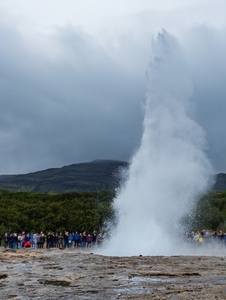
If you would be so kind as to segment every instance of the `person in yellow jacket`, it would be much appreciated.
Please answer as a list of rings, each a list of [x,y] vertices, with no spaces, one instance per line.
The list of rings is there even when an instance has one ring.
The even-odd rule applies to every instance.
[[[203,243],[203,237],[201,235],[198,239],[199,244],[200,243]]]

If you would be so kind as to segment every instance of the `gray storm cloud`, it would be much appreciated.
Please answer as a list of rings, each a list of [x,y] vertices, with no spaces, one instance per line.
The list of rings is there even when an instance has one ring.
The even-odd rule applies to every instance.
[[[48,57],[42,49],[38,54],[36,50],[30,49],[24,40],[15,32],[2,28],[2,34],[1,38],[4,42],[1,48],[1,122],[1,157],[7,158],[1,160],[1,172],[22,172],[57,165],[61,165],[98,158],[128,159],[132,148],[138,143],[141,128],[140,124],[142,119],[139,110],[139,103],[142,99],[142,88],[137,89],[135,80],[106,54],[103,50],[84,34],[70,28],[55,32],[51,38],[58,50],[58,56],[53,59]]]
[[[114,33],[107,28],[102,41],[98,38],[75,26],[56,26],[43,35],[34,31],[32,37],[18,30],[13,22],[0,22],[0,145],[0,174],[23,173],[100,158],[109,159],[128,160],[139,146],[142,134],[143,111],[142,106],[145,99],[145,70],[151,54],[151,39],[158,26],[153,23],[153,31],[150,22],[144,22],[143,14],[129,15],[128,21],[137,20],[132,28],[136,28],[136,32],[125,26],[121,31]],[[225,39],[226,27],[217,28],[207,25],[193,25],[187,28],[183,28],[177,38],[182,47],[183,54],[188,66],[188,72],[194,88],[192,99],[194,106],[194,118],[202,126],[206,133],[207,145],[206,153],[212,162],[216,172],[226,172],[226,140],[225,135],[226,87],[225,83],[226,73],[225,63],[226,44]],[[144,13],[146,21],[149,12]]]

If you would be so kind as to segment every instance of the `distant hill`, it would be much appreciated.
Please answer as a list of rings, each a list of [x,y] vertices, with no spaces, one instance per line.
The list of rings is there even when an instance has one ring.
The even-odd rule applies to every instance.
[[[120,173],[122,169],[128,167],[128,163],[123,161],[109,160],[95,160],[90,162],[75,164],[58,168],[53,168],[37,172],[20,175],[0,175],[0,189],[5,190],[28,192],[46,193],[51,192],[55,193],[78,192],[92,192],[104,190],[113,190],[120,185]],[[226,191],[226,174],[222,173],[215,176],[215,183],[211,190],[214,191]]]
[[[95,160],[91,162],[75,164],[58,168],[53,168],[37,172],[20,175],[0,175],[0,189],[5,190],[28,192],[36,192],[40,193],[51,192],[55,193],[76,192],[88,192],[106,190],[112,190],[119,186],[120,182],[120,170],[128,166],[127,162],[111,160]]]
[[[212,188],[213,191],[225,191],[226,189],[226,174],[222,173],[220,173],[216,175],[215,178],[215,182]]]

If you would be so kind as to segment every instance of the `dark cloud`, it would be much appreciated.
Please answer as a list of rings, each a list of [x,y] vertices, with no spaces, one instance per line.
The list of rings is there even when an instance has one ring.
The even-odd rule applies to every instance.
[[[99,45],[83,32],[69,27],[57,30],[49,37],[52,47],[57,47],[57,51],[53,51],[53,59],[43,48],[39,51],[26,43],[16,31],[1,26],[1,34],[0,38],[3,42],[0,50],[1,62],[1,143],[5,146],[1,148],[1,173],[23,172],[100,158],[109,158],[127,160],[136,146],[138,145],[141,132],[142,115],[139,111],[144,90],[137,88],[134,78],[115,61],[111,59]]]
[[[22,173],[80,162],[98,158],[128,160],[139,145],[142,133],[143,109],[142,104],[145,100],[145,73],[151,53],[151,39],[155,36],[157,27],[161,30],[156,20],[160,13],[147,11],[129,16],[128,22],[136,21],[132,27],[124,27],[119,23],[118,32],[106,27],[102,41],[79,28],[72,26],[56,26],[44,34],[31,29],[27,36],[11,22],[0,23],[0,144],[0,174]],[[207,144],[207,154],[213,163],[216,171],[226,172],[226,142],[225,133],[226,123],[224,115],[226,107],[225,97],[226,93],[225,42],[225,28],[220,29],[205,25],[194,25],[191,27],[182,29],[177,38],[181,46],[188,65],[188,75],[193,83],[194,93],[192,97],[196,121],[206,130]],[[170,17],[176,12],[171,10]]]
[[[226,87],[225,83],[226,73],[226,63],[225,58],[226,42],[225,40],[226,28],[218,29],[205,25],[194,27],[186,33],[184,44],[186,55],[190,69],[190,73],[194,86],[194,93],[192,99],[195,105],[196,113],[195,117],[201,126],[205,129],[207,141],[207,153],[211,160],[215,168],[216,172],[226,172],[226,134],[225,130],[226,126],[226,120],[224,116],[226,111]]]

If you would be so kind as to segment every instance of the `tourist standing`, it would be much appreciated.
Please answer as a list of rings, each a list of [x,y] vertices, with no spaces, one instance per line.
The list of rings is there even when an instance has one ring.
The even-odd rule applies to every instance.
[[[51,247],[51,241],[52,239],[51,234],[49,231],[46,237],[46,243],[47,241],[46,249],[50,249]]]
[[[68,247],[68,233],[66,230],[64,233],[64,248]]]
[[[101,246],[103,242],[103,238],[102,233],[99,233],[97,237],[97,246],[100,247],[101,247]]]
[[[18,249],[21,249],[22,247],[22,236],[20,232],[18,235],[18,242],[17,246],[18,244]]]
[[[73,238],[74,238],[74,247],[78,248],[80,245],[80,233],[79,235],[78,231],[76,231]]]
[[[9,245],[9,237],[8,233],[5,233],[3,240],[4,240],[4,248],[7,248]]]
[[[36,232],[33,236],[33,241],[32,245],[34,249],[37,249],[38,247],[38,235]]]
[[[93,238],[91,234],[88,234],[87,239],[87,248],[91,248],[92,244],[92,242]]]
[[[81,245],[82,243],[82,248],[85,248],[86,246],[87,238],[85,230],[82,234],[82,240]]]
[[[18,238],[17,233],[14,233],[13,236],[12,240],[13,242],[13,249],[17,249],[18,247]]]
[[[62,233],[60,233],[60,235],[58,237],[58,241],[59,249],[63,249],[63,246],[64,238]]]

